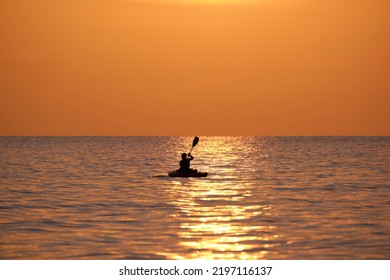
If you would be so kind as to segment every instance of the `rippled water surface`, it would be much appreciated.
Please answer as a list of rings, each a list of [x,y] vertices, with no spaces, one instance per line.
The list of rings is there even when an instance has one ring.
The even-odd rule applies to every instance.
[[[193,137],[0,137],[0,259],[269,259],[390,259],[390,137],[202,137],[192,153],[195,157],[191,167],[209,172],[208,178],[169,178],[167,172],[178,168],[179,155],[190,150]]]

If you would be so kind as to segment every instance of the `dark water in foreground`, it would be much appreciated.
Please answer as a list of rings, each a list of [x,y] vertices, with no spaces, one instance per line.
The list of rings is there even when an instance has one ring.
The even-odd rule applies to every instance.
[[[192,137],[0,137],[0,259],[269,259],[390,259],[390,137],[202,137],[194,152],[193,168],[209,172],[209,177],[200,179],[168,178],[166,172],[176,169],[180,155],[191,148]]]

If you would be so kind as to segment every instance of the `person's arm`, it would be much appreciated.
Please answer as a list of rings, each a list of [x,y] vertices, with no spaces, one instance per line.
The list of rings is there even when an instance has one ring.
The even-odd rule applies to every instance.
[[[195,158],[190,154],[188,154],[188,158],[189,160],[193,160]]]

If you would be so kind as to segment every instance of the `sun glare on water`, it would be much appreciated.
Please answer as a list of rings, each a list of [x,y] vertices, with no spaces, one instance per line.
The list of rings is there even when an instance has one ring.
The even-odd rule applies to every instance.
[[[197,5],[195,4],[204,5],[234,5],[255,4],[267,4],[275,2],[275,0],[170,0],[166,2],[181,4],[188,4]]]
[[[191,3],[208,4],[233,4],[248,3],[252,3],[257,2],[259,1],[253,0],[242,0],[244,1],[236,0],[186,0]]]

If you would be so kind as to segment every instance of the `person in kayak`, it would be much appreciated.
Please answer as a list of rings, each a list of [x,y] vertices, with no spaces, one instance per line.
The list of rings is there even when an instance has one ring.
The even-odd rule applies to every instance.
[[[190,154],[189,153],[187,157],[187,155],[186,153],[182,153],[182,159],[179,163],[180,165],[180,169],[176,170],[179,172],[196,172],[196,170],[191,169],[190,166],[190,161],[194,159],[194,157]]]

